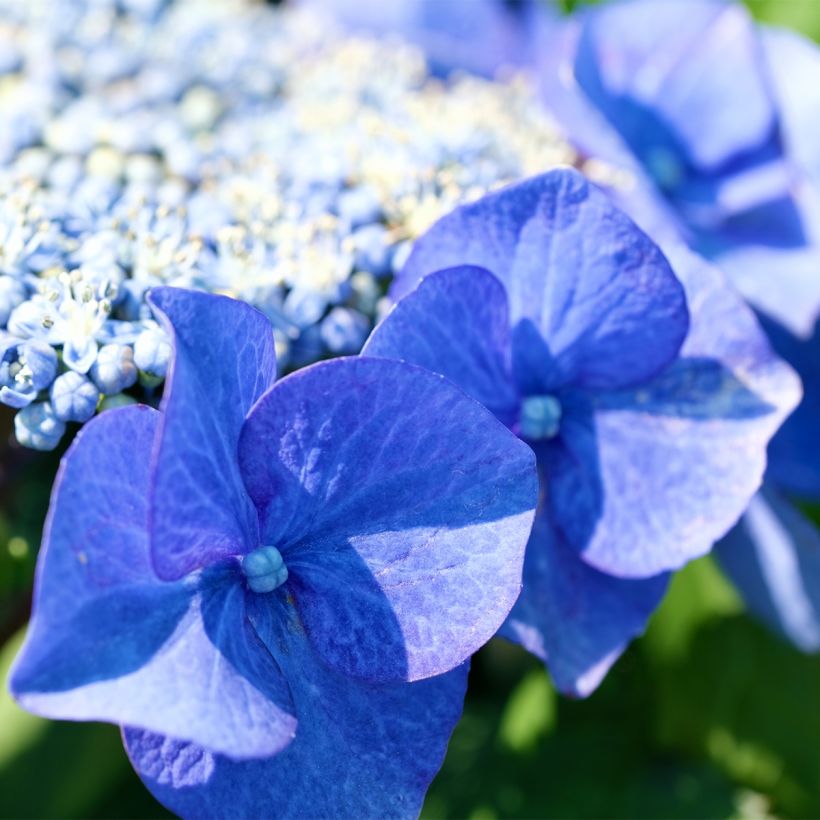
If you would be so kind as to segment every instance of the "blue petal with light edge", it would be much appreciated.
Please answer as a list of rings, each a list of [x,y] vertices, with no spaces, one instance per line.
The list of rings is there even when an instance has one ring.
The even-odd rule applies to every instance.
[[[243,553],[257,546],[257,524],[254,509],[243,487],[236,456],[238,438],[248,409],[275,380],[275,355],[271,325],[263,315],[246,304],[224,297],[172,288],[154,289],[148,298],[173,341],[174,350],[162,404],[162,417],[154,452],[151,521],[152,557],[159,576],[172,581],[219,558]]]
[[[151,565],[146,527],[149,480],[148,458],[134,457],[135,453],[149,453],[160,414],[139,406],[105,412],[83,428],[68,453],[56,482],[39,562],[33,616],[27,640],[11,675],[11,691],[26,709],[53,718],[110,721],[173,734],[240,759],[272,754],[290,743],[295,726],[289,691],[282,674],[249,625],[244,614],[244,589],[223,570],[174,584],[158,580]]]
[[[573,549],[564,543],[543,509],[537,514],[525,561],[523,592],[499,634],[518,643],[545,662],[558,689],[569,696],[585,697],[592,693],[631,640],[643,632],[649,617],[660,602],[666,590],[668,574],[640,580],[622,580],[596,571],[584,563]]]
[[[752,312],[725,282],[720,272],[683,248],[676,248],[669,257],[686,289],[693,325],[676,364],[647,384],[632,390],[604,392],[593,397],[597,463],[602,502],[599,516],[580,538],[571,536],[581,525],[572,511],[555,504],[555,517],[587,564],[620,577],[646,577],[679,567],[705,552],[734,524],[761,483],[766,463],[766,446],[782,422],[800,401],[801,389],[796,375],[771,349]]]
[[[716,548],[716,553],[722,567],[740,592],[749,610],[775,631],[783,635],[804,651],[820,652],[820,533],[801,513],[771,487],[767,485],[753,500],[741,521]]]
[[[416,243],[393,291],[395,298],[409,291],[427,274],[452,266],[479,265],[493,273],[506,286],[513,326],[527,318],[540,330],[566,382],[596,390],[640,384],[668,364],[678,351],[689,325],[684,291],[657,246],[599,190],[572,169],[559,169],[490,194],[443,217]]]
[[[287,675],[299,676],[305,684],[294,691],[299,721],[297,736],[288,748],[273,758],[237,763],[193,745],[133,729],[123,731],[127,750],[138,773],[155,796],[172,811],[186,817],[303,817],[410,818],[418,816],[427,787],[442,763],[451,732],[460,717],[467,680],[467,665],[433,679],[410,684],[373,685],[342,675],[326,665],[314,651],[294,613],[275,611],[289,606],[276,600],[271,608],[260,598],[252,618],[256,629]]]
[[[524,552],[538,495],[534,455],[484,408],[442,377],[400,362],[351,357],[314,365],[282,379],[251,411],[240,439],[240,460],[247,487],[259,510],[263,542],[280,550],[290,574],[286,587],[292,595],[308,636],[320,655],[336,669],[375,682],[414,680],[439,674],[461,663],[493,635],[507,615],[519,592]]]
[[[510,371],[510,336],[507,298],[503,285],[485,269],[468,266],[434,273],[426,278],[413,293],[394,306],[388,321],[381,323],[370,336],[362,351],[363,356],[402,359],[444,375],[493,412],[495,416],[509,426],[514,422],[519,398]]]

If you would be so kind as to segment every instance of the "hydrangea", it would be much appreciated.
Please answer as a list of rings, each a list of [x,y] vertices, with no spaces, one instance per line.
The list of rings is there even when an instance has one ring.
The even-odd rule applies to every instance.
[[[708,0],[655,2],[636,0],[578,14],[544,41],[539,66],[545,100],[580,149],[618,168],[624,181],[609,188],[640,224],[661,240],[678,235],[720,264],[758,313],[774,348],[795,367],[804,382],[805,400],[771,443],[766,489],[717,554],[752,610],[804,649],[820,650],[820,535],[792,500],[820,501],[820,440],[816,433],[817,410],[820,405],[819,335],[816,324],[820,311],[820,164],[816,130],[820,107],[820,49],[795,33],[756,25],[742,5]]]
[[[119,722],[134,768],[161,802],[184,816],[411,816],[417,813],[461,710],[469,656],[497,630],[519,593],[524,551],[536,504],[537,484],[533,455],[481,406],[441,377],[404,363],[350,357],[317,364],[275,383],[274,335],[266,318],[245,304],[224,297],[166,288],[153,291],[152,302],[173,340],[174,352],[161,410],[136,405],[103,413],[81,430],[62,465],[49,510],[29,634],[11,676],[11,690],[24,707],[48,717]]]
[[[579,696],[591,692],[631,638],[640,632],[664,593],[669,572],[705,553],[735,522],[761,483],[767,442],[801,395],[795,374],[770,350],[752,315],[713,269],[681,248],[673,255],[677,277],[656,245],[578,173],[569,169],[546,174],[494,193],[441,219],[419,240],[394,286],[395,297],[405,295],[367,341],[363,355],[406,360],[444,374],[481,402],[534,449],[539,465],[541,499],[526,558],[524,590],[502,632],[547,662],[560,690]]]

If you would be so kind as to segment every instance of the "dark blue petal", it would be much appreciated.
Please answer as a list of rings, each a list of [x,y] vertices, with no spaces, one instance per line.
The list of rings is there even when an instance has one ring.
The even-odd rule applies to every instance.
[[[513,422],[517,411],[518,397],[510,372],[510,337],[507,299],[504,288],[498,280],[484,269],[466,266],[441,271],[426,277],[416,290],[396,305],[388,316],[372,333],[362,352],[364,356],[401,359],[444,375],[489,409],[509,427]]]
[[[443,676],[411,684],[370,685],[334,671],[315,654],[295,616],[288,624],[262,605],[253,622],[290,679],[299,678],[303,684],[294,690],[299,721],[296,738],[285,751],[269,759],[236,763],[198,747],[130,728],[124,734],[128,752],[136,769],[155,796],[172,811],[186,817],[310,818],[412,818],[418,816],[426,789],[441,764],[452,729],[460,717],[467,677],[466,665]]]
[[[26,709],[54,718],[110,721],[173,734],[239,758],[271,754],[289,743],[295,726],[288,690],[279,670],[244,618],[243,589],[239,584],[166,583],[157,578],[151,565],[147,532],[148,460],[133,455],[149,453],[159,415],[146,407],[135,406],[106,412],[85,426],[68,453],[56,483],[39,563],[33,617],[27,641],[12,673],[11,690]]]
[[[741,593],[749,609],[770,627],[787,638],[804,651],[820,651],[820,535],[815,527],[771,487],[767,487],[753,499],[741,521],[715,549],[721,565]]]
[[[547,664],[557,688],[569,696],[586,697],[595,689],[630,641],[644,631],[648,618],[660,602],[666,590],[668,575],[641,580],[622,580],[599,572],[586,565],[572,548],[565,544],[545,511],[540,511],[536,518],[525,561],[523,592],[499,634],[520,644]]]
[[[657,246],[601,192],[574,170],[560,169],[493,193],[442,218],[418,241],[394,289],[394,297],[410,291],[421,278],[439,269],[459,265],[480,265],[491,271],[506,286],[513,325],[525,317],[536,325],[569,382],[590,388],[613,388],[641,383],[664,367],[675,356],[686,333],[688,320],[684,291]]]
[[[259,511],[264,542],[279,549],[291,574],[287,583],[313,645],[327,662],[339,670],[376,682],[414,680],[440,674],[461,663],[496,632],[518,595],[525,547],[537,498],[537,480],[533,454],[484,408],[441,377],[401,362],[364,358],[323,362],[295,373],[276,385],[251,411],[240,441],[240,458],[246,483]]]
[[[762,480],[767,442],[800,398],[797,377],[771,350],[752,313],[725,284],[720,273],[688,252],[678,251],[672,257],[692,307],[693,322],[679,361],[656,379],[637,389],[600,394],[594,398],[594,434],[602,503],[596,520],[582,519],[555,502],[555,517],[587,563],[599,569],[621,577],[646,577],[679,567],[696,556],[704,554],[737,520]],[[587,458],[580,468],[589,474],[591,459]],[[550,477],[550,482],[563,480],[560,475]]]
[[[775,436],[769,447],[767,478],[775,484],[805,499],[820,500],[820,436],[817,431],[820,418],[820,329],[816,329],[813,336],[807,341],[799,339],[777,323],[762,317],[761,321],[776,352],[788,361],[797,371],[803,383],[803,400]]]
[[[162,404],[163,413],[153,459],[152,558],[160,577],[173,580],[224,556],[241,554],[257,546],[257,525],[254,510],[242,483],[237,460],[237,444],[244,419],[251,406],[275,380],[275,356],[272,331],[268,319],[248,305],[228,298],[172,288],[162,288],[152,291],[149,298],[175,346]]]
[[[763,56],[752,19],[742,5],[706,0],[639,0],[603,8],[586,16],[574,66],[576,80],[589,98],[602,110],[648,167],[662,158],[674,163],[688,163],[704,171],[712,170],[764,143],[775,127],[775,111],[764,74]]]

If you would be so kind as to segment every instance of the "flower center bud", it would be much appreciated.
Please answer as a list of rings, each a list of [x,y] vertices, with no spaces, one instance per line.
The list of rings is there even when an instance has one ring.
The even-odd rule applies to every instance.
[[[562,414],[560,402],[555,397],[548,395],[526,397],[522,403],[520,419],[520,434],[522,438],[534,441],[553,438],[558,433]]]
[[[242,570],[247,579],[249,588],[255,593],[270,593],[286,582],[288,575],[288,570],[278,549],[271,546],[262,546],[243,556],[241,563]]]

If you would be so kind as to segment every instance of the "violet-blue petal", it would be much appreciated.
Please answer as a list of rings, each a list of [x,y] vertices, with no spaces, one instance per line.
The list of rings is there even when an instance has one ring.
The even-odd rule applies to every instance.
[[[394,298],[411,290],[423,277],[437,270],[458,265],[480,265],[498,277],[507,288],[512,325],[529,318],[539,329],[568,382],[595,389],[622,387],[637,384],[654,375],[674,358],[686,334],[688,318],[684,291],[658,247],[604,194],[573,169],[559,169],[498,191],[446,215],[417,241],[393,291]]]
[[[820,416],[820,330],[816,329],[812,337],[808,340],[800,339],[774,321],[761,317],[763,327],[776,352],[793,366],[803,382],[803,399],[772,440],[768,453],[767,479],[779,487],[807,500],[820,500],[820,437],[818,433],[818,420]]]
[[[774,130],[776,116],[763,68],[762,52],[752,19],[742,5],[711,0],[638,0],[606,7],[586,15],[575,61],[575,76],[584,92],[607,116],[645,163],[651,164],[654,151],[682,151],[683,159],[703,171],[714,170],[737,156],[761,146]]]
[[[816,527],[771,486],[766,486],[753,500],[740,522],[715,549],[721,565],[740,592],[749,610],[771,628],[787,638],[803,651],[820,652],[820,536]]]
[[[485,269],[465,266],[434,273],[424,279],[417,289],[397,304],[386,319],[374,330],[362,351],[362,356],[401,359],[444,375],[491,411],[508,426],[512,424],[517,410],[518,398],[510,370],[510,336],[507,298],[503,285]]]
[[[302,0],[303,4],[313,6],[355,30],[369,31],[381,35],[397,35],[422,48],[434,72],[441,74],[460,69],[491,77],[500,67],[525,65],[530,62],[537,42],[535,33],[542,26],[551,24],[553,16],[547,4],[536,0],[522,0],[513,4],[500,0],[472,0],[468,3],[458,0],[392,0],[388,3],[370,2],[351,2],[344,0]]]
[[[156,577],[151,563],[147,530],[149,471],[148,458],[134,458],[134,453],[149,453],[160,414],[141,405],[103,413],[81,430],[62,466],[50,508],[38,570],[33,616],[27,640],[11,675],[11,690],[25,708],[52,718],[111,721],[169,733],[241,759],[275,753],[291,740],[295,726],[287,683],[244,617],[244,588],[240,583],[164,582]]]
[[[310,639],[323,659],[339,670],[376,682],[422,679],[448,671],[465,660],[496,632],[519,593],[524,551],[537,499],[537,481],[533,453],[483,407],[442,377],[401,362],[367,358],[349,358],[320,363],[286,377],[253,408],[240,439],[240,459],[247,486],[260,514],[263,542],[279,549],[289,570],[288,584]]]
[[[159,576],[171,581],[227,555],[239,555],[257,546],[257,525],[255,513],[243,485],[237,459],[237,445],[243,421],[250,408],[275,379],[275,353],[271,325],[263,315],[246,304],[229,298],[173,288],[153,289],[149,298],[175,347],[162,404],[162,418],[154,453],[151,523],[153,560]]]
[[[666,590],[668,574],[640,580],[623,580],[596,571],[583,562],[574,550],[564,542],[545,509],[537,514],[526,556],[522,594],[501,630],[501,635],[520,644],[547,664],[557,688],[565,694],[583,698],[592,693],[631,640],[643,632],[649,617],[660,602]]]
[[[596,396],[594,426],[603,504],[588,538],[573,543],[590,565],[620,577],[648,577],[677,567],[702,554],[735,523],[762,481],[768,441],[800,400],[800,384],[794,372],[771,349],[754,316],[714,268],[684,249],[670,250],[673,265],[685,286],[694,321],[677,363],[654,380],[634,390],[616,391]],[[556,518],[561,522],[563,510],[556,504]]]
[[[276,601],[275,608],[257,606],[256,627],[288,676],[297,677],[303,684],[294,690],[299,723],[296,738],[284,752],[263,760],[235,762],[194,745],[129,728],[123,733],[129,756],[141,778],[161,803],[184,817],[313,818],[409,818],[418,816],[427,787],[441,765],[449,737],[461,713],[467,677],[467,665],[427,681],[376,686],[347,677],[327,666],[315,653],[293,613],[282,613]]]

